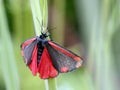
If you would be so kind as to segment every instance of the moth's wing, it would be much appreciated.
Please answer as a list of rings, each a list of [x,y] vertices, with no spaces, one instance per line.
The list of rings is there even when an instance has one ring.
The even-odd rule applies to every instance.
[[[54,42],[51,41],[50,40],[46,46],[49,53],[49,54],[54,66],[59,72],[63,73],[64,72],[68,72],[80,67],[82,65],[82,61],[81,57],[78,56],[72,52],[62,47]]]
[[[23,59],[24,57],[24,62],[28,65],[29,65],[31,61],[32,55],[35,45],[37,45],[37,41],[36,38],[31,38],[33,39],[30,39],[21,44],[22,53]]]
[[[36,75],[38,71],[37,60],[37,56],[38,46],[36,44],[32,52],[31,59],[30,58],[31,61],[29,65],[28,66],[32,72],[33,75],[35,76]]]
[[[38,67],[38,72],[40,73],[40,77],[43,79],[53,78],[57,76],[58,74],[58,72],[54,67],[48,52],[46,48],[45,46],[41,57],[40,63]]]

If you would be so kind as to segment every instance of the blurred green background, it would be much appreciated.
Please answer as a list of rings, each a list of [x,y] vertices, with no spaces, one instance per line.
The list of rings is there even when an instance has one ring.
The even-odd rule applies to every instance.
[[[56,28],[49,31],[53,40],[71,50],[79,55],[83,57],[84,61],[83,67],[69,73],[61,74],[56,78],[56,85],[58,90],[119,90],[120,86],[120,28],[120,0],[48,0],[49,18],[48,29]],[[31,37],[35,36],[34,30],[34,26],[32,16],[30,5],[30,0],[0,0],[0,90],[45,90],[45,82],[38,77],[40,76],[33,77],[31,72],[26,66],[21,55],[20,46],[22,42]]]

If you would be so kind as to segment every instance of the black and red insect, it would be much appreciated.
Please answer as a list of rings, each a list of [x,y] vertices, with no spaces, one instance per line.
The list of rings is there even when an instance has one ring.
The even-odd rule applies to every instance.
[[[32,72],[32,73],[34,76],[38,73],[39,73],[41,78],[44,79],[52,78],[56,77],[59,73],[63,73],[71,71],[77,68],[81,67],[82,63],[82,61],[81,57],[80,57],[72,52],[66,49],[52,41],[47,39],[48,35],[46,33],[42,33],[42,35],[38,36],[35,37],[28,40],[23,43],[22,43],[21,47],[22,51],[22,54],[24,58],[24,60],[26,64]]]

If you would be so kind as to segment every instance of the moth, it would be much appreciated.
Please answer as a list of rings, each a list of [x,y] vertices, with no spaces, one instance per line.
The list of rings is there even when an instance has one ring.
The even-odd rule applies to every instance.
[[[83,62],[82,58],[77,55],[69,50],[68,50],[54,42],[55,41],[49,40],[47,39],[48,35],[46,33],[42,33],[40,36],[36,36],[32,38],[27,40],[21,44],[22,55],[24,59],[25,64],[28,66],[34,76],[38,73],[39,73],[40,78],[45,79],[52,78],[56,77],[59,73],[64,73],[72,71],[82,66],[82,62]]]

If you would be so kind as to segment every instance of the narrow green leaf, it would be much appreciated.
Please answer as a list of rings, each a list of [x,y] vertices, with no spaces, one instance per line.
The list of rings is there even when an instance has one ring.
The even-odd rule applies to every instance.
[[[2,74],[5,81],[6,87],[7,90],[20,90],[19,81],[18,72],[15,60],[15,56],[14,55],[12,43],[10,35],[8,31],[9,31],[8,25],[7,23],[6,16],[4,8],[3,2],[4,1],[0,0],[0,45],[1,43],[0,48],[1,48],[0,51],[0,60],[1,66],[0,66],[2,69]]]
[[[88,49],[87,65],[88,69],[89,70],[91,75],[95,77],[90,77],[93,79],[94,83],[94,88],[97,90],[102,90],[100,89],[107,90],[116,90],[113,88],[115,88],[113,84],[113,80],[112,73],[116,73],[114,71],[110,71],[114,68],[112,64],[113,60],[113,56],[111,50],[111,43],[114,32],[116,29],[115,22],[113,18],[117,18],[118,20],[116,20],[118,23],[119,17],[117,16],[113,16],[113,14],[118,8],[117,9],[113,9],[114,6],[117,6],[117,0],[101,0],[103,1],[95,0],[83,0],[81,1],[77,0],[77,5],[79,14],[81,15],[80,9],[81,9],[83,18],[81,18],[79,20],[80,23],[82,19],[84,26],[83,25],[84,31],[83,29],[84,36]],[[118,25],[117,23],[116,25]]]
[[[31,7],[33,18],[35,29],[36,35],[40,35],[42,30],[46,30],[47,29],[48,17],[47,1],[48,0],[30,0]],[[56,86],[55,81],[54,79],[50,79],[48,80],[49,81],[45,80],[45,84],[46,90],[56,90]]]

